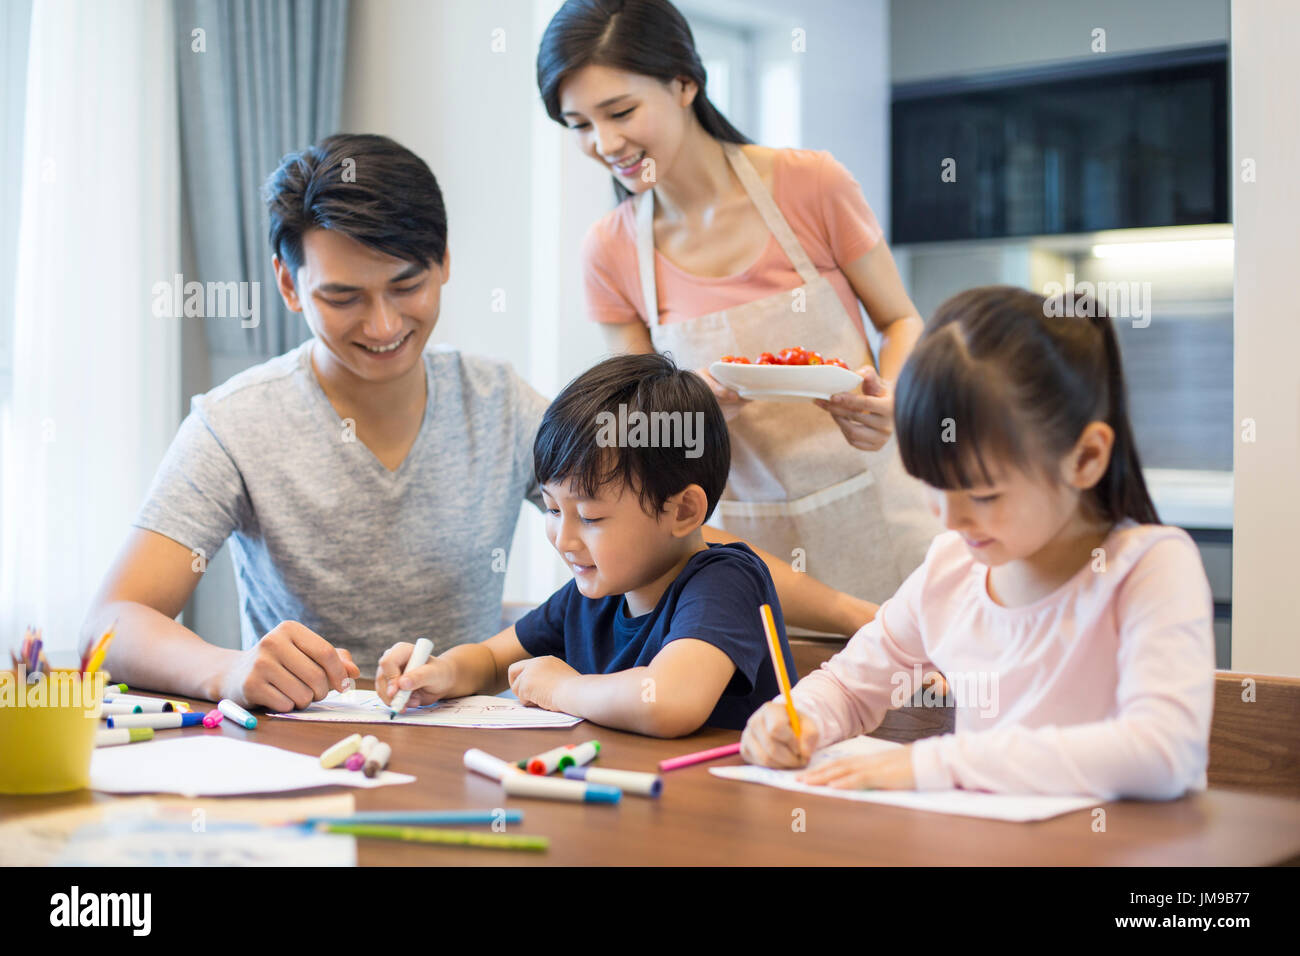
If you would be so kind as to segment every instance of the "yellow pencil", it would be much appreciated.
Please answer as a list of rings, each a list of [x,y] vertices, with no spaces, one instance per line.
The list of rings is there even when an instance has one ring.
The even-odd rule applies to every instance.
[[[95,673],[102,664],[115,633],[115,624],[103,636],[95,647],[85,668],[85,675],[89,676]]]
[[[801,736],[801,728],[799,718],[793,703],[790,683],[779,641],[771,606],[767,604],[762,604],[760,611],[775,672],[783,694],[791,727],[797,742]]]

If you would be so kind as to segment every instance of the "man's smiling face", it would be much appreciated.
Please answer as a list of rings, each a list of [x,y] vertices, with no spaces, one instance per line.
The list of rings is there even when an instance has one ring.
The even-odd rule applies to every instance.
[[[390,256],[336,231],[314,227],[302,235],[303,264],[292,278],[285,262],[274,260],[279,288],[291,310],[302,312],[313,333],[328,352],[334,370],[368,382],[392,382],[415,367],[439,317],[441,289],[449,276],[449,252],[441,265],[433,261],[426,266]]]

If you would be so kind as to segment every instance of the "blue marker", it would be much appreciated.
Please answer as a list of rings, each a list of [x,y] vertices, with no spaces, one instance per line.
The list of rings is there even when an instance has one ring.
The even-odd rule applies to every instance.
[[[218,710],[226,717],[248,730],[254,729],[257,724],[256,718],[232,700],[225,697],[218,704]]]
[[[302,821],[304,825],[362,823],[385,823],[411,825],[474,824],[521,823],[523,819],[523,810],[444,810],[440,811],[379,811],[361,812],[342,817],[309,817]]]
[[[137,727],[147,727],[155,729],[171,729],[201,724],[203,714],[193,713],[169,712],[171,713],[150,713],[115,715],[107,718],[107,727],[111,729]]]

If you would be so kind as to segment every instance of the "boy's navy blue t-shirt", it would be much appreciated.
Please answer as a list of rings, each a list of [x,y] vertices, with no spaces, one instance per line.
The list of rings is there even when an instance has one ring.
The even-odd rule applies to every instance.
[[[693,555],[662,596],[654,610],[638,617],[627,617],[623,595],[593,600],[582,596],[573,580],[514,625],[522,647],[532,656],[555,656],[582,674],[607,674],[649,664],[662,648],[675,639],[690,637],[716,646],[729,656],[737,668],[706,723],[711,726],[742,730],[753,711],[780,692],[769,654],[759,609],[764,602],[771,605],[788,675],[792,683],[798,679],[785,633],[782,613],[768,569],[761,559],[743,543],[713,544]]]

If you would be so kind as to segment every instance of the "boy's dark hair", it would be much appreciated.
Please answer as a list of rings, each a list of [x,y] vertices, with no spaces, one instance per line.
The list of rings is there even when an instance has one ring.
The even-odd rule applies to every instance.
[[[1117,338],[1112,323],[1092,297],[1078,296],[1068,311],[1061,296],[1050,299],[1010,285],[968,289],[939,305],[899,377],[895,400],[895,415],[901,460],[909,473],[935,488],[954,489],[992,483],[986,455],[1014,466],[1042,471],[1072,448],[1089,421],[1104,421],[1115,431],[1107,472],[1084,499],[1096,515],[1115,522],[1129,516],[1140,523],[1160,523],[1145,483],[1127,410],[1126,389]]]
[[[658,516],[669,498],[695,483],[703,489],[709,506],[704,520],[711,516],[724,489],[730,469],[730,440],[725,418],[709,386],[694,372],[681,370],[667,357],[653,353],[618,356],[602,361],[570,382],[545,412],[534,443],[534,469],[538,483],[571,482],[583,496],[594,497],[604,485],[617,483],[635,490],[646,513]],[[620,405],[624,421],[658,421],[665,432],[677,412],[677,436],[703,422],[693,440],[699,442],[698,457],[688,457],[684,443],[654,446],[606,442],[612,425],[620,419]]]
[[[391,256],[425,266],[443,262],[446,249],[447,225],[443,198],[436,180],[426,163],[409,150],[387,137],[369,134],[335,134],[299,152],[286,155],[264,186],[263,195],[269,214],[269,240],[273,251],[295,276],[303,261],[302,234],[313,228],[331,229]]]

